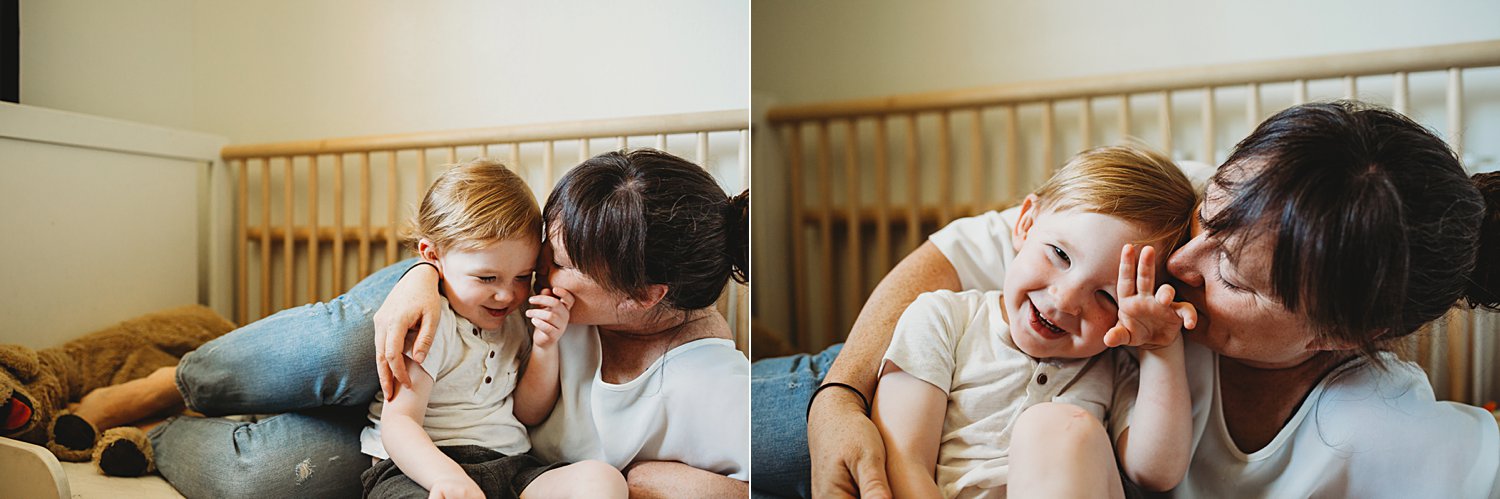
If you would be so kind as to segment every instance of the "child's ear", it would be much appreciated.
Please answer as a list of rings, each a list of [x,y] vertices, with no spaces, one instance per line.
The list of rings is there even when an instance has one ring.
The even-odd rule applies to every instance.
[[[1038,202],[1039,198],[1034,194],[1029,194],[1022,202],[1020,206],[1020,210],[1017,223],[1013,231],[1013,245],[1018,246],[1024,242],[1034,222],[1038,209]]]
[[[420,238],[417,244],[417,251],[419,255],[423,260],[436,265],[438,262],[439,255],[435,244],[427,238]]]

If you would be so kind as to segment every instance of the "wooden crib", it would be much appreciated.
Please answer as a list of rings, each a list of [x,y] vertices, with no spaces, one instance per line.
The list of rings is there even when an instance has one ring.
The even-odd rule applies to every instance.
[[[1132,137],[1181,159],[1217,165],[1231,146],[1273,112],[1314,99],[1357,98],[1390,106],[1440,132],[1474,172],[1494,155],[1465,155],[1465,133],[1471,129],[1500,124],[1500,41],[1480,42],[1003,85],[773,108],[766,115],[774,131],[757,137],[777,141],[790,183],[790,242],[782,247],[757,246],[757,250],[785,256],[793,273],[788,342],[808,352],[844,338],[866,297],[884,274],[931,233],[953,219],[1008,206],[1038,184],[1074,152]],[[1494,314],[1455,310],[1428,332],[1412,337],[1407,354],[1427,368],[1439,397],[1477,403],[1500,398],[1493,364],[1500,325]],[[762,295],[760,312],[772,306]]]
[[[445,165],[478,157],[497,159],[526,178],[541,205],[561,173],[597,153],[636,147],[652,147],[674,153],[708,168],[732,196],[749,186],[747,111],[729,111],[314,140],[224,147],[222,156],[235,180],[233,309],[235,322],[244,324],[286,307],[333,298],[368,274],[414,253],[401,245],[401,233],[426,190]],[[730,283],[717,305],[730,323],[741,351],[748,351],[749,297],[745,285]]]

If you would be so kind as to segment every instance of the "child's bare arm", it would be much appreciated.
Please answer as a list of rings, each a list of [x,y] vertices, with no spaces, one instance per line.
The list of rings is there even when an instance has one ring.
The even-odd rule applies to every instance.
[[[381,427],[382,441],[390,457],[404,473],[429,491],[441,490],[449,497],[483,497],[483,493],[459,465],[439,450],[422,427],[425,412],[434,381],[432,377],[416,362],[408,358],[406,368],[411,375],[412,389],[400,390],[391,401],[384,406],[381,417]]]
[[[878,381],[871,419],[883,438],[886,456],[886,471],[893,497],[932,498],[942,497],[935,480],[935,469],[948,396],[939,388],[901,370],[894,363],[887,361],[884,370]]]
[[[1169,285],[1155,286],[1156,254],[1154,248],[1147,246],[1139,252],[1139,259],[1131,244],[1122,249],[1119,281],[1117,286],[1120,323],[1106,334],[1106,343],[1115,346],[1124,344],[1140,346],[1139,390],[1128,424],[1116,443],[1116,453],[1122,468],[1132,481],[1149,490],[1164,491],[1175,487],[1185,474],[1189,463],[1191,439],[1191,402],[1187,387],[1181,329],[1196,327],[1196,310],[1188,303],[1173,303],[1174,288]]]
[[[556,290],[548,288],[529,299],[533,307],[525,312],[534,329],[529,361],[515,391],[515,417],[525,425],[538,425],[546,420],[560,395],[560,365],[558,351],[558,342],[565,331],[570,317],[569,310],[573,302],[573,296],[565,290]]]

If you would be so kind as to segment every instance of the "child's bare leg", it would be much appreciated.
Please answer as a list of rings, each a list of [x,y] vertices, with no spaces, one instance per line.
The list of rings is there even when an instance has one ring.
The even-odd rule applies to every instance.
[[[579,497],[618,498],[623,499],[628,496],[628,489],[624,478],[620,471],[604,462],[591,460],[576,463],[547,471],[531,482],[521,494],[522,499],[538,499]]]
[[[1027,409],[1018,419],[1012,434],[1008,496],[1013,497],[1100,497],[1123,498],[1124,494],[1110,441],[1103,424],[1082,408],[1067,403],[1042,403]]]
[[[146,377],[119,384],[97,389],[84,396],[73,413],[91,423],[101,430],[129,424],[156,414],[184,409],[185,404],[175,384],[175,366],[161,368]]]

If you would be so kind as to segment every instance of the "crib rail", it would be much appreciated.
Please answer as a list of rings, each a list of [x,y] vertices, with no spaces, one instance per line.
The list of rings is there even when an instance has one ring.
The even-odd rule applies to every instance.
[[[496,158],[524,177],[542,203],[563,171],[596,153],[633,147],[656,147],[696,161],[715,175],[728,192],[736,193],[749,186],[748,119],[745,110],[725,111],[385,135],[226,146],[220,153],[237,177],[235,200],[235,316],[242,324],[298,304],[330,299],[381,267],[410,255],[410,249],[399,247],[403,227],[441,166],[476,157]],[[748,351],[749,295],[746,286],[730,283],[717,305],[730,322],[742,351]],[[566,159],[570,151],[577,160]]]
[[[1217,164],[1229,147],[1277,110],[1312,99],[1357,98],[1381,103],[1419,118],[1435,114],[1446,119],[1433,127],[1463,156],[1465,125],[1479,119],[1498,120],[1495,72],[1483,74],[1480,91],[1464,91],[1464,74],[1500,65],[1500,40],[1045,81],[772,108],[767,113],[790,180],[790,244],[785,248],[757,248],[786,255],[793,274],[789,342],[806,351],[843,339],[872,288],[900,257],[919,246],[928,234],[954,219],[1005,206],[1047,177],[1072,152],[1130,137],[1171,153],[1175,159]],[[1495,398],[1496,381],[1490,368],[1498,324],[1492,314],[1456,310],[1436,326],[1443,333],[1413,335],[1408,354],[1428,369],[1441,396],[1468,401]]]

